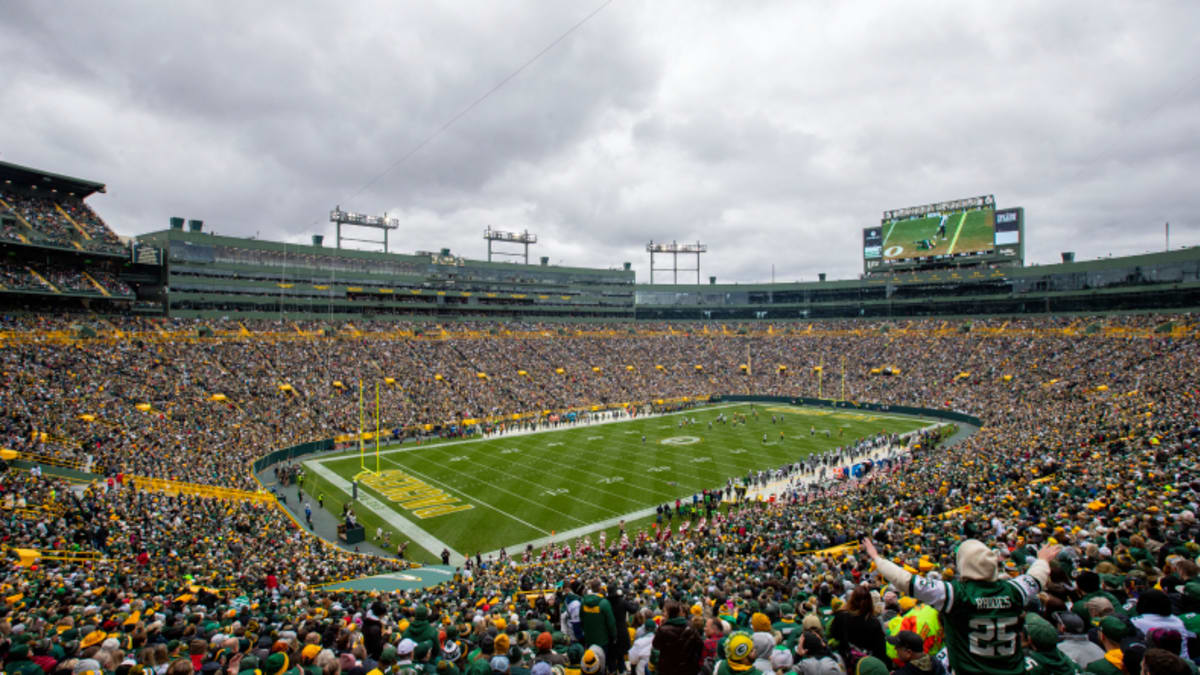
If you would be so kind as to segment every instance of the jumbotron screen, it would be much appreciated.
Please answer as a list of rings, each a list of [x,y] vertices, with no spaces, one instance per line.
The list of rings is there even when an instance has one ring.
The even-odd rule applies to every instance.
[[[879,227],[864,228],[863,254],[866,270],[895,267],[915,268],[939,266],[948,262],[966,262],[957,259],[972,257],[1019,257],[1022,227],[1021,209],[995,209],[994,197],[984,196],[885,212]]]

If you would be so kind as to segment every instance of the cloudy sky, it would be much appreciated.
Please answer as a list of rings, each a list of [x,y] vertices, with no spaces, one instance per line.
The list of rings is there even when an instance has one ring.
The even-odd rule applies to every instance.
[[[8,0],[0,27],[0,159],[106,182],[109,191],[91,203],[120,235],[163,229],[172,215],[203,219],[218,233],[301,242],[324,231],[332,206],[400,218],[397,251],[449,247],[467,258],[485,257],[484,226],[535,232],[541,238],[533,253],[566,264],[607,267],[631,260],[641,281],[648,280],[647,240],[704,241],[703,274],[733,281],[785,280],[855,277],[861,270],[861,228],[875,224],[885,209],[991,192],[1001,206],[1026,206],[1028,261],[1052,262],[1066,249],[1083,259],[1162,249],[1164,222],[1171,221],[1172,245],[1200,245],[1200,8],[1195,0],[1152,2],[863,2],[739,0],[589,0],[402,2],[47,2]]]

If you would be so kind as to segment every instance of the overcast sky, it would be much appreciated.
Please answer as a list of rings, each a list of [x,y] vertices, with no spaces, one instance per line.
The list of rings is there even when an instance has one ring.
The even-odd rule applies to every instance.
[[[1043,264],[1072,249],[1082,259],[1163,249],[1163,222],[1171,221],[1171,245],[1200,245],[1200,2],[904,2],[615,0],[420,149],[415,148],[594,10],[602,0],[399,2],[7,2],[0,28],[0,159],[105,182],[109,191],[90,202],[120,235],[164,229],[171,215],[202,219],[217,233],[306,242],[312,233],[331,233],[327,215],[332,206],[400,218],[394,251],[449,248],[466,258],[485,258],[484,226],[538,233],[533,252],[564,264],[607,267],[631,260],[642,283],[648,280],[647,240],[703,241],[702,272],[729,281],[789,280],[855,277],[861,270],[861,228],[877,224],[884,209],[992,193],[1000,206],[1026,207],[1028,261]]]

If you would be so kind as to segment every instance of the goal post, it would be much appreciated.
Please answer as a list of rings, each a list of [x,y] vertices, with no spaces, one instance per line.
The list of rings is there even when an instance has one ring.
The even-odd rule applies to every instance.
[[[380,386],[378,382],[375,383],[375,433],[374,437],[375,447],[375,474],[380,473],[380,430],[381,418],[380,395]]]
[[[367,454],[366,433],[370,433],[370,428],[367,419],[367,401],[365,397],[365,384],[361,378],[359,384],[359,421],[358,434],[360,454],[360,471],[370,473],[379,474],[381,466],[380,452],[381,406],[379,384],[375,383],[375,406],[371,414],[374,425],[373,439],[375,460],[373,469],[368,467]]]

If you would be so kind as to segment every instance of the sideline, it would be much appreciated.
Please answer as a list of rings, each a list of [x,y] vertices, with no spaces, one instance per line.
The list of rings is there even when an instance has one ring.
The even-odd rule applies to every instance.
[[[380,450],[380,456],[392,454],[413,452],[509,438],[515,436],[562,432],[594,426],[619,423],[626,423],[641,420],[688,414],[751,404],[744,402],[730,402],[699,407],[686,410],[667,413],[655,413],[597,421],[561,427],[541,428],[530,431],[519,431],[482,437],[428,444],[401,446]],[[304,460],[308,463],[321,463],[346,459],[358,456],[358,450],[350,450],[334,455],[330,454],[316,459]]]
[[[458,565],[465,560],[464,556],[411,521],[395,510],[388,507],[376,497],[368,493],[363,489],[359,489],[357,502],[370,510],[398,531],[406,535],[436,557],[444,549],[450,552],[451,564]],[[352,485],[342,477],[326,467],[316,462],[306,462],[315,473],[327,481],[334,487],[342,491],[348,496],[352,495]]]

